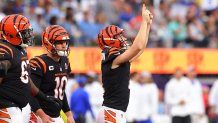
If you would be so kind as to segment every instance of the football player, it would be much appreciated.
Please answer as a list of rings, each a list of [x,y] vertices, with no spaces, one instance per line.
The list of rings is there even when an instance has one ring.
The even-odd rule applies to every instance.
[[[128,84],[129,86],[130,63],[136,59],[140,55],[141,55],[145,48],[148,40],[148,37],[153,17],[149,10],[148,11],[143,3],[142,10],[142,20],[141,24],[140,29],[132,45],[128,47],[127,39],[123,35],[123,30],[117,26],[111,25],[107,27],[100,31],[98,35],[97,42],[99,46],[102,50],[102,61],[101,65],[102,77],[103,87],[105,91],[104,96],[103,106],[99,114],[98,122],[100,123],[104,122],[105,123],[126,123],[125,112],[127,108],[129,100],[129,93]]]
[[[43,111],[50,116],[51,116],[55,123],[64,123],[63,119],[60,117],[60,113],[61,109],[63,110],[67,117],[67,119],[68,123],[74,123],[74,121],[72,113],[69,108],[68,103],[65,92],[65,86],[68,79],[68,76],[71,71],[71,70],[68,58],[69,52],[69,42],[70,40],[69,35],[66,30],[62,27],[58,25],[52,25],[46,28],[46,29],[42,34],[42,42],[43,46],[47,49],[48,53],[47,54],[43,54],[35,57],[30,60],[31,72],[31,78],[37,87],[43,92],[47,95],[52,96],[61,101],[62,102],[62,106],[61,107],[57,107],[53,104],[44,101],[39,99],[37,104],[34,100],[31,104],[32,107],[34,112],[43,120],[40,116],[40,115]]]
[[[30,121],[26,121],[30,116],[30,108],[26,109],[29,109],[29,113],[24,113],[22,115],[21,109],[29,106],[28,104],[31,94],[41,99],[45,101],[49,101],[56,104],[53,97],[48,97],[36,88],[29,77],[29,63],[25,49],[27,47],[32,44],[33,38],[33,30],[29,21],[26,17],[16,14],[6,16],[1,20],[0,25],[1,38],[0,41],[0,122],[3,123],[9,122],[12,123],[25,123]],[[44,117],[51,118],[48,116],[44,115]],[[47,121],[53,121],[51,119]],[[25,114],[28,116],[23,116]]]

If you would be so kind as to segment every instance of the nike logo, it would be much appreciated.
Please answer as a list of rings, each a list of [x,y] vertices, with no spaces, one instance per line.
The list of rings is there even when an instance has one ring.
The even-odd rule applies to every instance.
[[[30,67],[34,70],[36,70],[36,68],[32,67]]]

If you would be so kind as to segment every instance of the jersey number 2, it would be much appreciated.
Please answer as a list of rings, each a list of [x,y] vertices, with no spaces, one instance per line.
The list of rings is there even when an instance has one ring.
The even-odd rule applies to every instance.
[[[55,91],[54,89],[55,95],[54,94],[55,98],[60,98],[58,99],[63,100],[64,94],[64,87],[65,89],[64,85],[65,86],[67,81],[67,77],[65,76],[61,76],[63,77],[57,77],[55,78],[56,86]]]

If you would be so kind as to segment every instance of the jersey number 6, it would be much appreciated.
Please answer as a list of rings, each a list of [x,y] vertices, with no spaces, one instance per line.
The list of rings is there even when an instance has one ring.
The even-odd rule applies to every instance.
[[[29,75],[27,70],[28,68],[29,61],[27,60],[25,60],[21,62],[21,77],[20,78],[23,83],[27,84],[29,81]]]

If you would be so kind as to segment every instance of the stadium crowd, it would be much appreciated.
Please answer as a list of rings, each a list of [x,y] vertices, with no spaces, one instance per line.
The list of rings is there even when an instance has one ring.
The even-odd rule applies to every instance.
[[[114,24],[120,26],[125,29],[126,36],[131,39],[136,36],[141,19],[140,14],[140,10],[141,0],[30,0],[1,0],[0,11],[0,19],[5,15],[16,13],[22,14],[28,17],[31,21],[35,34],[35,40],[40,40],[40,33],[47,25],[56,24],[62,25],[69,33],[71,37],[71,44],[75,46],[96,46],[95,40],[99,31],[109,24]],[[216,0],[150,0],[148,1],[149,8],[154,15],[154,18],[150,35],[148,47],[163,47],[172,48],[176,47],[183,48],[197,47],[204,48],[218,48],[218,4]]]

